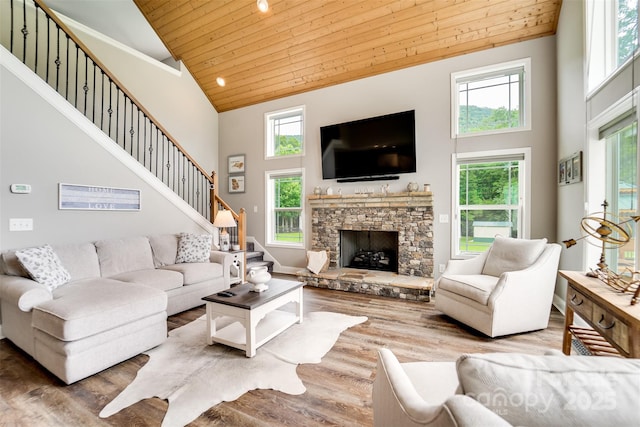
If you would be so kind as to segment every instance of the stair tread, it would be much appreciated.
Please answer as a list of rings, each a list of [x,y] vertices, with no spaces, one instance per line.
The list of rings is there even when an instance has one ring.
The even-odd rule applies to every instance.
[[[260,251],[247,251],[246,253],[246,257],[249,258],[259,257],[264,255],[264,252]]]
[[[272,265],[274,264],[273,261],[269,261],[259,260],[261,261],[256,261],[248,263],[247,264],[247,268],[249,268],[257,266]]]

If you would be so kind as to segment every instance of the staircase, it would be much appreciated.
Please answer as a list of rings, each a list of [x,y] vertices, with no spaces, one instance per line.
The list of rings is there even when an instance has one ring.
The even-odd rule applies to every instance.
[[[273,261],[264,261],[264,252],[260,251],[255,251],[255,247],[253,242],[247,242],[246,257],[246,268],[247,272],[253,267],[257,267],[266,266],[271,274],[272,273],[274,264]]]
[[[246,234],[246,214],[242,208],[237,214],[218,194],[218,178],[214,171],[210,174],[202,168],[136,98],[41,0],[1,0],[0,5],[0,43],[88,119],[117,145],[158,179],[160,184],[169,189],[210,224],[215,220],[218,210],[222,209],[229,210],[237,224],[231,231],[231,244],[237,244],[245,250]]]

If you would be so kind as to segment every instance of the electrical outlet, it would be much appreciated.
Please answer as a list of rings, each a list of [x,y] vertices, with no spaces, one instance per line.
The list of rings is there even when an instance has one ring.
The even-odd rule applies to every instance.
[[[446,265],[447,264],[439,264],[439,273],[443,273],[445,271]]]
[[[9,231],[33,231],[33,218],[10,218],[9,223]]]

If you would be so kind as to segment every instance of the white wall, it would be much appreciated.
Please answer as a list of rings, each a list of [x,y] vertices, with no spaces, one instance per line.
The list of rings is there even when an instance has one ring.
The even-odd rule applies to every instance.
[[[546,237],[553,242],[556,236],[556,70],[555,37],[546,37],[384,74],[219,114],[222,196],[235,209],[246,208],[248,213],[248,234],[265,244],[265,223],[264,172],[270,170],[304,167],[306,176],[305,191],[310,195],[315,186],[342,188],[344,194],[353,193],[356,187],[378,186],[387,182],[338,184],[333,180],[321,180],[319,128],[325,125],[412,109],[416,109],[417,173],[401,175],[400,181],[389,181],[392,191],[402,191],[410,181],[431,184],[434,195],[435,225],[434,248],[436,265],[445,263],[450,257],[450,224],[437,222],[440,214],[451,215],[451,153],[518,147],[532,147],[532,175],[533,179],[531,237]],[[533,126],[531,131],[464,139],[456,142],[450,138],[450,73],[531,56],[533,97],[532,102]],[[306,154],[304,158],[264,160],[264,113],[298,105],[306,105]],[[234,154],[247,154],[246,193],[227,194],[225,158]],[[283,266],[300,267],[305,266],[305,251],[267,247]],[[306,214],[307,248],[310,236],[310,215]]]
[[[110,38],[68,18],[61,16],[63,20],[80,39],[96,56],[123,84],[177,141],[208,173],[218,170],[218,114],[189,72],[182,64],[179,71],[128,47]]]
[[[584,42],[584,2],[570,1],[563,2],[556,36],[557,40],[558,115],[558,159],[566,157],[577,151],[585,150],[586,132],[586,119],[585,96],[586,92]],[[585,213],[584,205],[585,199],[585,181],[558,187],[557,222],[557,237],[559,241],[580,236],[579,222]],[[563,250],[560,262],[560,269],[573,270],[581,270],[585,267],[583,263],[584,241],[572,248]],[[566,294],[566,280],[561,280],[556,289],[556,300],[564,301]],[[585,166],[587,153],[585,151]]]

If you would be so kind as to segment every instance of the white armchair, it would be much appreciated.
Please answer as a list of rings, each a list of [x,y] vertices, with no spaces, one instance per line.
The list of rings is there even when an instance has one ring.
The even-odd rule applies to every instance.
[[[532,240],[497,237],[488,251],[473,258],[462,260],[450,260],[444,272],[436,284],[435,305],[443,313],[491,337],[542,329],[548,326],[561,249],[560,245],[554,243],[548,244],[546,239]]]
[[[566,356],[556,350],[543,355],[532,355],[513,353],[462,354],[455,362],[421,362],[401,363],[389,349],[381,348],[378,352],[378,364],[372,392],[374,426],[379,427],[528,426],[532,427],[561,426],[567,427],[614,426],[637,426],[640,413],[637,400],[640,393],[640,360],[609,357]]]

